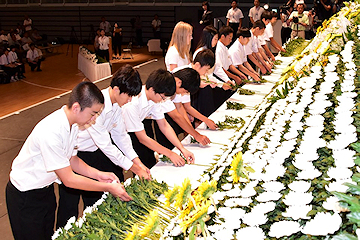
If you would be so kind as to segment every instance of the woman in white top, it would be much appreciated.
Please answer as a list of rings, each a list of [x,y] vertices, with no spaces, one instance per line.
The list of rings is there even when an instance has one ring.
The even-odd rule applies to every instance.
[[[102,35],[98,38],[99,48],[99,56],[103,57],[107,61],[109,61],[109,37],[105,36],[105,31],[103,28],[100,33]]]
[[[176,25],[173,31],[172,36],[167,53],[165,57],[165,62],[167,70],[171,72],[174,69],[181,66],[188,65],[190,62],[190,51],[192,36],[192,32],[193,28],[190,24],[180,21]]]

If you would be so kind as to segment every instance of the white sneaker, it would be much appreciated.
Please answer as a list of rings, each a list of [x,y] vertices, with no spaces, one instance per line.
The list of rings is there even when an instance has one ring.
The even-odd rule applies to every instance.
[[[16,81],[13,75],[10,80],[10,82],[15,82]]]
[[[20,79],[16,76],[14,76],[14,79],[17,81]]]

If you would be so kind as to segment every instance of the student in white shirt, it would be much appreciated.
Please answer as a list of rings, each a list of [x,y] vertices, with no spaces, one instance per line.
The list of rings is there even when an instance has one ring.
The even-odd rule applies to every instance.
[[[251,77],[256,81],[260,81],[259,75],[251,66],[247,61],[247,57],[245,51],[245,47],[251,39],[251,35],[250,30],[246,28],[242,28],[237,32],[237,36],[238,38],[232,45],[229,49],[229,51],[233,64],[238,67],[239,70],[245,74]]]
[[[54,227],[56,204],[53,182],[62,183],[71,188],[92,191],[107,191],[125,201],[132,200],[117,177],[113,173],[103,172],[89,166],[76,156],[77,152],[76,140],[79,127],[93,123],[103,107],[104,99],[102,93],[92,82],[82,82],[73,89],[67,105],[49,115],[39,122],[28,137],[17,156],[13,162],[9,181],[6,188],[6,201],[10,222],[15,239],[51,239]]]
[[[109,36],[108,38],[105,34],[105,30],[103,29],[102,28],[100,32],[101,36],[98,39],[99,47],[98,54],[107,61],[109,61]]]
[[[19,68],[18,77],[20,79],[27,78],[22,74],[25,72],[25,68],[24,64],[20,62],[16,52],[16,48],[13,44],[10,48],[9,57],[8,55],[9,62],[14,64]]]
[[[242,73],[232,64],[230,54],[229,54],[227,46],[230,45],[232,39],[234,34],[232,28],[228,26],[224,26],[220,29],[219,34],[219,41],[218,41],[215,54],[216,58],[215,57],[217,63],[216,67],[221,68],[226,74],[228,78],[229,79],[233,79],[237,84],[241,84],[242,82],[241,78],[242,79],[247,79],[247,77]],[[217,71],[219,70],[215,69],[215,73],[219,72]]]
[[[251,36],[251,38],[249,42],[245,47],[245,51],[248,58],[251,62],[259,68],[262,74],[266,74],[268,71],[271,72],[271,65],[266,62],[263,57],[259,49],[261,49],[262,48],[257,37],[263,34],[265,30],[265,24],[260,20],[256,21],[250,30]]]
[[[27,56],[26,56],[28,63],[31,68],[31,71],[34,71],[36,67],[37,71],[43,71],[40,68],[41,64],[41,60],[37,50],[36,49],[34,43],[32,43],[30,44],[30,48],[27,52]]]
[[[144,165],[150,168],[156,164],[156,160],[154,156],[154,151],[169,157],[172,162],[177,166],[183,166],[186,161],[190,163],[194,163],[194,155],[183,147],[176,135],[174,131],[165,119],[161,104],[160,103],[169,97],[174,95],[176,90],[176,84],[173,75],[169,72],[163,69],[159,69],[152,72],[149,76],[139,96],[133,98],[131,102],[123,106],[123,116],[127,130],[132,140],[134,150],[136,151]],[[185,160],[179,155],[161,145],[151,138],[152,132],[151,120],[143,120],[146,118],[150,118],[156,120],[160,129],[173,145],[179,149],[184,156]]]
[[[228,11],[226,16],[227,20],[227,26],[230,26],[233,30],[234,33],[236,33],[238,29],[240,29],[242,25],[242,21],[244,17],[243,13],[242,12],[237,6],[237,1],[233,0],[231,3],[231,7]],[[233,41],[235,41],[235,37],[233,35]]]
[[[181,21],[176,24],[174,28],[168,50],[165,57],[165,63],[167,70],[171,72],[174,69],[190,63],[190,51],[192,36],[192,30],[193,30],[192,26],[187,23]]]
[[[200,62],[196,62],[184,67],[180,67],[181,69],[174,69],[174,75],[176,83],[176,95],[174,99],[166,101],[162,103],[166,119],[177,135],[185,131],[194,137],[200,144],[205,145],[209,144],[210,142],[209,138],[197,132],[193,127],[182,104],[190,105],[190,94],[194,94],[198,91],[200,84],[200,77],[199,72],[205,73],[210,69],[210,65],[200,65]],[[174,148],[174,146],[161,132],[157,124],[155,122],[154,128],[157,141],[162,145],[170,149]],[[213,121],[198,113],[198,117],[208,125],[211,129],[215,130],[217,126]],[[214,55],[212,55],[212,66],[214,63]],[[195,109],[192,110],[197,112]],[[211,50],[206,50],[211,52]],[[202,52],[198,54],[201,55]]]
[[[266,58],[269,58],[273,61],[275,61],[275,58],[268,46],[267,43],[270,39],[268,33],[269,35],[269,29],[268,31],[266,30],[268,25],[271,25],[270,20],[271,22],[272,16],[272,15],[270,11],[264,11],[261,16],[261,20],[265,25],[265,29],[263,34],[259,36],[258,37],[260,44],[262,47],[261,52],[265,51],[263,55],[267,57],[265,58],[264,56],[265,61],[266,61]],[[273,34],[272,32],[271,35]]]
[[[123,170],[129,170],[136,174],[141,178],[150,179],[150,170],[144,166],[132,146],[131,140],[125,129],[125,124],[122,115],[122,106],[131,100],[132,96],[136,96],[140,93],[142,85],[139,73],[129,65],[125,65],[118,70],[114,75],[108,88],[102,90],[105,104],[101,113],[97,118],[95,123],[78,133],[78,156],[88,165],[102,171],[113,172],[119,179],[122,183],[124,181]],[[84,207],[91,206],[101,197],[102,193],[71,189],[61,185],[59,188],[59,205],[57,217],[57,228],[64,226],[69,218],[73,216],[78,217],[78,207],[81,195],[84,203]]]
[[[4,70],[7,75],[7,81],[9,81],[10,80],[12,82],[19,80],[18,76],[19,74],[19,67],[15,64],[11,62],[9,57],[10,49],[8,48],[4,48],[4,53],[1,55],[0,60],[0,65],[2,70]]]
[[[279,51],[285,52],[285,49],[277,42],[276,41],[273,36],[274,35],[274,31],[273,26],[276,22],[277,20],[277,13],[273,11],[271,13],[271,18],[270,22],[266,25],[266,27],[265,31],[268,39],[267,39],[273,47]]]
[[[32,29],[32,21],[29,17],[28,15],[25,15],[24,19],[23,24],[25,31],[31,31]]]
[[[249,13],[249,17],[251,24],[253,24],[257,21],[262,19],[260,19],[262,13],[265,11],[263,7],[260,6],[260,1],[258,0],[254,0],[254,7],[250,8]]]

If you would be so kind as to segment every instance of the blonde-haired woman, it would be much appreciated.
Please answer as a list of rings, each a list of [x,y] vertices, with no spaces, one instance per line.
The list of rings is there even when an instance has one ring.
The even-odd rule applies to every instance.
[[[181,21],[176,24],[176,25],[173,31],[172,36],[167,53],[165,57],[165,61],[166,67],[168,71],[172,72],[175,68],[190,64],[190,51],[192,36],[193,27],[189,24]]]

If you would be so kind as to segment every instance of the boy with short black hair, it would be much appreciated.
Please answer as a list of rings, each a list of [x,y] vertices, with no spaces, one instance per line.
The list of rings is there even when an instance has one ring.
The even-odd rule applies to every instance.
[[[103,172],[89,166],[76,156],[77,152],[76,141],[79,127],[93,123],[103,107],[104,99],[100,90],[92,82],[82,82],[73,89],[67,105],[49,115],[39,122],[28,137],[17,156],[13,162],[9,181],[6,188],[6,201],[10,222],[15,239],[27,239],[31,238],[42,239],[50,239],[53,234],[56,205],[53,182],[62,183],[71,188],[80,189],[88,191],[107,191],[125,201],[132,200],[113,173]]]
[[[265,24],[260,20],[259,20],[255,22],[250,30],[251,36],[251,38],[249,42],[245,47],[245,52],[247,56],[251,61],[254,64],[259,68],[262,74],[266,74],[267,72],[271,72],[271,65],[266,62],[266,57],[265,60],[261,51],[262,49],[258,37],[262,35],[264,33],[265,29]]]
[[[237,33],[237,39],[232,45],[229,49],[229,51],[233,64],[238,67],[240,71],[247,75],[251,77],[256,81],[260,81],[259,74],[253,69],[249,63],[248,64],[247,57],[245,51],[245,47],[251,39],[251,35],[250,30],[246,28],[241,28]]]
[[[129,135],[127,134],[124,121],[122,117],[122,106],[131,100],[132,97],[138,95],[141,90],[142,84],[139,73],[131,65],[125,65],[118,70],[114,75],[111,81],[110,86],[102,91],[105,101],[104,108],[94,124],[79,132],[78,137],[78,156],[87,164],[101,171],[114,172],[121,182],[124,181],[123,170],[129,170],[136,174],[141,178],[150,179],[150,173],[149,169],[145,167],[134,150]],[[69,218],[73,216],[77,217],[79,212],[78,207],[81,195],[84,203],[84,207],[91,206],[101,197],[102,193],[70,189],[64,186],[59,186],[59,192],[60,198],[57,219],[57,227],[63,227]]]
[[[176,85],[174,77],[171,73],[163,69],[159,69],[152,72],[147,79],[146,84],[142,89],[141,93],[130,102],[123,107],[123,116],[127,130],[132,140],[133,146],[143,163],[149,168],[153,167],[156,163],[156,160],[154,156],[154,151],[169,157],[172,162],[177,166],[183,166],[186,161],[190,163],[194,163],[194,155],[183,147],[176,135],[174,131],[164,117],[162,106],[160,103],[164,101],[175,94],[176,89]],[[157,122],[161,131],[172,144],[179,149],[184,156],[185,160],[183,158],[169,149],[163,146],[150,137],[153,137],[152,122],[151,118]]]

